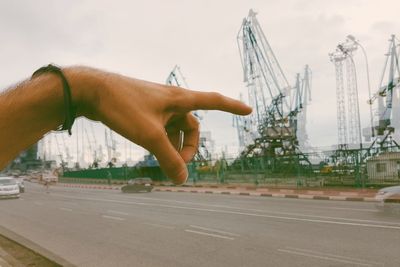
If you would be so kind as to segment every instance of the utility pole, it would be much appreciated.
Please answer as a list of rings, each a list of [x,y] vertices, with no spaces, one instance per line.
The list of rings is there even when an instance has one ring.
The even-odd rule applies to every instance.
[[[361,44],[354,36],[348,34],[347,39],[353,42],[360,47],[365,59],[366,67],[367,83],[369,100],[372,96],[371,93],[370,78],[369,71],[369,67],[368,58],[365,49]],[[371,137],[373,138],[375,137],[375,133],[373,123],[372,103],[373,102],[368,101],[369,107],[370,119]]]

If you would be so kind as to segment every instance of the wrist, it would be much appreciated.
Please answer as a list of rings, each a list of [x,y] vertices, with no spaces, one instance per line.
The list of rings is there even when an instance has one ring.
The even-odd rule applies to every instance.
[[[70,85],[71,89],[72,99],[73,105],[76,110],[76,117],[84,116],[90,119],[97,120],[97,109],[100,97],[99,96],[99,92],[103,89],[104,85],[104,81],[102,81],[102,76],[100,71],[98,70],[86,67],[68,67],[63,69],[63,71]]]

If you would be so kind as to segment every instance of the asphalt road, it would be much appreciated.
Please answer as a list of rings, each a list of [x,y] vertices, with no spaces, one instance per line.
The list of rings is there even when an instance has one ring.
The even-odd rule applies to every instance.
[[[41,185],[26,183],[26,193],[18,200],[0,200],[0,225],[23,236],[78,266],[391,266],[400,267],[400,217],[379,213],[373,203],[336,201],[326,201],[210,194],[158,192],[135,194],[123,194],[116,190],[89,190],[59,187],[51,187],[48,194]]]

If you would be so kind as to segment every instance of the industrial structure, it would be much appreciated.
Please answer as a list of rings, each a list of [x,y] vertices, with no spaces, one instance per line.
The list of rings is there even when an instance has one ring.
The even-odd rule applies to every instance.
[[[266,172],[289,174],[298,173],[300,169],[308,169],[311,164],[307,158],[299,149],[299,136],[300,134],[302,146],[307,144],[306,123],[306,115],[298,117],[309,100],[311,84],[311,72],[309,66],[305,67],[303,75],[297,74],[295,86],[290,86],[288,81],[281,67],[256,18],[256,13],[250,9],[248,16],[244,19],[237,37],[243,71],[243,78],[246,85],[248,94],[247,101],[254,110],[248,118],[234,117],[234,124],[238,130],[239,142],[241,149],[240,158],[259,158]],[[300,128],[298,123],[300,118],[302,124]],[[245,166],[253,169],[253,165]]]
[[[398,154],[389,154],[400,151],[400,147],[397,141],[400,135],[394,130],[400,126],[398,111],[400,112],[400,101],[399,90],[394,90],[400,88],[399,54],[399,48],[396,37],[392,35],[389,41],[389,46],[377,92],[371,95],[367,102],[369,105],[371,126],[364,129],[363,134],[367,143],[363,143],[361,135],[361,127],[358,94],[356,69],[353,56],[358,47],[361,47],[366,58],[368,87],[370,93],[370,87],[367,58],[364,49],[354,37],[349,35],[346,41],[339,44],[334,52],[329,54],[330,58],[335,67],[336,77],[338,144],[337,150],[330,155],[332,164],[337,173],[341,175],[353,175],[356,179],[356,184],[364,185],[366,176],[370,178],[383,177],[397,177],[397,175],[385,173],[383,166],[389,163],[390,158],[391,170],[396,169],[391,161],[398,159]],[[376,107],[372,113],[374,103]]]
[[[400,86],[400,70],[399,65],[400,47],[397,39],[395,35],[392,35],[389,41],[389,46],[384,65],[380,81],[378,90],[368,102],[371,106],[377,101],[377,107],[374,120],[375,124],[374,131],[375,129],[375,137],[370,147],[372,149],[380,151],[385,151],[393,149],[399,150],[398,142],[400,135],[395,129],[400,129],[400,110],[399,106],[400,102],[399,92]]]
[[[358,145],[362,142],[361,135],[361,127],[358,96],[356,69],[353,57],[353,53],[357,50],[357,46],[355,43],[348,40],[348,41],[341,43],[337,46],[336,51],[330,54],[329,53],[330,59],[335,65],[336,77],[337,112],[338,142],[339,148],[349,145],[353,146]]]
[[[400,117],[397,112],[393,112],[394,107],[398,111],[400,111],[399,105],[400,101],[399,92],[394,90],[400,86],[399,55],[399,46],[394,35],[392,35],[389,41],[389,46],[379,84],[377,92],[371,96],[367,103],[372,107],[375,102],[377,106],[374,113],[371,112],[371,128],[365,128],[364,136],[366,140],[371,140],[372,142],[368,147],[368,151],[364,157],[369,157],[371,153],[376,154],[389,148],[398,147],[395,136],[399,134],[394,130],[400,126]],[[360,116],[358,100],[357,78],[353,55],[359,46],[359,42],[350,34],[345,42],[339,44],[335,52],[328,55],[335,66],[336,74],[337,113],[338,131],[338,144],[340,150],[348,147],[357,148],[363,149],[362,145]],[[347,91],[347,98],[344,92]]]
[[[301,151],[308,151],[311,149],[311,145],[309,139],[306,127],[307,125],[307,108],[311,101],[311,96],[312,72],[308,65],[305,65],[304,72],[302,76],[298,73],[296,76],[296,80],[295,91],[297,92],[295,100],[296,101],[294,106],[297,107],[297,123],[296,127],[297,131],[296,131],[298,142],[299,147]]]

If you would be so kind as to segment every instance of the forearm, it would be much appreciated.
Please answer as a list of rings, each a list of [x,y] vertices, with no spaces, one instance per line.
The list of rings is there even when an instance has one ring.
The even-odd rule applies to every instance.
[[[14,158],[24,149],[38,141],[48,132],[52,130],[56,130],[64,121],[65,117],[65,112],[63,90],[60,77],[54,74],[47,73],[22,83],[0,95],[0,170],[5,167],[8,162]],[[91,108],[87,106],[89,94],[93,95],[97,85],[94,75],[91,75],[92,70],[84,68],[66,68],[64,73],[71,87],[72,101],[77,110],[77,116],[87,115],[84,113]]]

